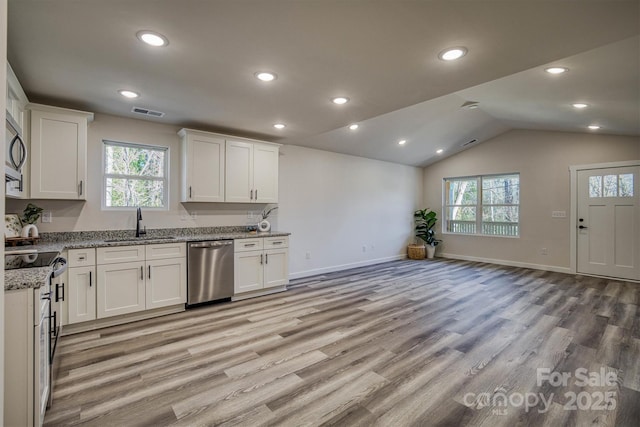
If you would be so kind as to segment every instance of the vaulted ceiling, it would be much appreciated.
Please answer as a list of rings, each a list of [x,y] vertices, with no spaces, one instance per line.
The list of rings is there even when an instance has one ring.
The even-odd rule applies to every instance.
[[[640,1],[434,0],[396,1],[374,0],[180,0],[101,0],[73,1],[9,0],[8,58],[31,101],[131,117],[133,105],[165,112],[165,117],[151,120],[206,130],[213,130],[412,165],[426,165],[462,149],[462,145],[474,139],[479,143],[513,127],[588,132],[587,124],[598,123],[603,133],[640,136]],[[136,38],[137,31],[147,29],[166,35],[170,44],[160,48],[148,47]],[[463,58],[449,62],[438,59],[440,50],[461,45],[469,50]],[[277,73],[277,80],[267,83],[257,80],[253,74],[263,70]],[[142,95],[131,101],[118,95],[118,89],[131,89]],[[552,65],[570,68],[566,74],[550,75],[543,70]],[[330,100],[339,95],[351,99],[346,105],[335,105]],[[467,100],[480,103],[477,109],[460,108]],[[590,107],[577,111],[570,104],[584,101]],[[272,127],[278,121],[288,126],[280,131]],[[355,132],[346,128],[352,122],[360,125]]]

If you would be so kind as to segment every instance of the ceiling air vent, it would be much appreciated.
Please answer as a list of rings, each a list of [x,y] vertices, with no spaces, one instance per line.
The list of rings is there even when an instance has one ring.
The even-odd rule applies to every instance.
[[[477,139],[473,139],[461,145],[464,147],[472,144],[478,141],[477,140]]]
[[[133,113],[154,117],[164,117],[165,113],[148,109],[139,107],[133,107],[132,110]]]

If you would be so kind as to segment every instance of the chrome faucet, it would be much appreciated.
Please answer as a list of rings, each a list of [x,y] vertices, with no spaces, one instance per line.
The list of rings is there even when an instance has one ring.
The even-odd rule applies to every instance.
[[[142,218],[141,208],[139,206],[137,209],[136,236],[134,237],[138,238],[145,235],[146,235],[146,225],[143,230],[141,230],[140,225]]]

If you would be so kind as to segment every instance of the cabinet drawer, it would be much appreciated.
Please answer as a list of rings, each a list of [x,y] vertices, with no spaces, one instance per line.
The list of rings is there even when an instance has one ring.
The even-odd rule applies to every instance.
[[[96,261],[96,253],[95,248],[87,248],[85,249],[72,249],[68,250],[68,259],[67,257],[69,267],[75,267],[94,266]]]
[[[234,252],[241,252],[259,250],[263,249],[263,238],[250,238],[248,239],[236,239],[234,242],[234,248],[235,248]]]
[[[288,247],[289,240],[288,236],[283,236],[279,237],[268,237],[264,238],[264,249],[284,248]]]
[[[186,258],[186,243],[182,242],[180,243],[158,244],[154,244],[146,245],[145,251],[146,255],[146,260],[152,260],[174,258]]]
[[[143,261],[145,260],[145,245],[137,245],[135,246],[121,246],[97,248],[97,265],[126,262]]]

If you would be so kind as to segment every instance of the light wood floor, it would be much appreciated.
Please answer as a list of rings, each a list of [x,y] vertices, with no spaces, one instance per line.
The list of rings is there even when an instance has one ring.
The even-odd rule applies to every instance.
[[[640,421],[640,284],[476,263],[437,259],[433,261],[400,261],[294,281],[288,292],[241,302],[220,304],[150,320],[62,338],[58,350],[61,367],[56,382],[53,404],[44,420],[48,426],[85,424],[99,426],[291,425],[474,426],[587,426],[600,425],[637,426]],[[572,374],[566,386],[537,385],[537,368]],[[583,385],[575,375],[577,369],[613,375],[613,385]],[[526,411],[518,396],[534,399],[528,392],[549,400],[547,412],[542,402]],[[616,408],[596,410],[604,395],[613,399]],[[501,392],[509,398],[507,406],[497,406]],[[572,411],[571,392],[580,398]]]

